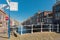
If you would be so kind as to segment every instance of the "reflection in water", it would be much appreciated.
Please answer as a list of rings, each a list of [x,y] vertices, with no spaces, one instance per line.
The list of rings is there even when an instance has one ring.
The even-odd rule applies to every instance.
[[[17,31],[20,35],[22,30],[22,34],[26,33],[27,31],[25,27],[22,27],[21,29],[21,25],[20,27],[19,26]]]

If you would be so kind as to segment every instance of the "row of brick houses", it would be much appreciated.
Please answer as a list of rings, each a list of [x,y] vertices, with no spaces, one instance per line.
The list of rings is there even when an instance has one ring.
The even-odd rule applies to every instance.
[[[55,6],[54,4],[52,11],[53,9],[53,15],[54,13],[53,18],[53,24],[59,24],[59,33],[60,31],[60,1],[56,2]]]
[[[51,27],[50,24],[53,25],[53,13],[50,11],[45,11],[43,12],[38,12],[33,16],[28,19],[21,24],[27,29],[32,29],[31,28],[32,26],[26,26],[29,25],[33,25],[33,30],[35,33],[38,29],[38,31],[40,31],[42,30],[40,30],[41,28],[44,29],[41,31],[48,31],[49,31],[50,26],[52,29],[54,27]],[[41,25],[42,23],[42,27],[41,27]],[[30,30],[30,31],[31,31],[32,30]],[[52,30],[51,29],[51,31],[52,31]],[[36,29],[36,30],[35,30],[35,29]]]
[[[50,21],[49,23],[51,23],[52,21],[50,21],[50,19],[49,20],[47,18],[51,18],[52,20],[53,16],[52,17],[53,13],[51,11],[37,12],[36,14],[28,19],[22,23],[24,25],[38,24],[39,23],[40,24],[42,21],[43,23],[48,23],[47,20]],[[48,17],[47,17],[48,14]]]
[[[6,32],[4,31],[8,32],[8,21],[9,17],[8,16],[4,11],[0,9],[0,32]],[[19,24],[19,22],[11,18],[10,19],[10,28],[17,28]]]
[[[34,30],[35,29],[38,28],[38,31],[50,31],[50,32],[60,32],[60,2],[57,2],[53,7],[52,11],[43,11],[43,12],[38,12],[36,13],[33,16],[27,19],[27,20],[22,23],[22,25],[26,27],[26,29],[32,29],[28,27],[28,25],[33,25],[33,31],[37,31],[37,30]],[[32,27],[32,26],[29,26]],[[41,28],[39,29],[39,28]],[[42,26],[41,26],[42,25]],[[41,29],[41,30],[40,30]]]
[[[7,20],[4,19],[7,17],[7,14],[1,10],[0,11],[0,32],[5,31],[3,30],[7,30],[7,25],[8,27],[7,23]]]

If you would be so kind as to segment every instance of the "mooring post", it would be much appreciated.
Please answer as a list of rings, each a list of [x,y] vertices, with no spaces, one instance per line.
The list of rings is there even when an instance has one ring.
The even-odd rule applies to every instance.
[[[33,24],[32,26],[31,32],[33,35]]]

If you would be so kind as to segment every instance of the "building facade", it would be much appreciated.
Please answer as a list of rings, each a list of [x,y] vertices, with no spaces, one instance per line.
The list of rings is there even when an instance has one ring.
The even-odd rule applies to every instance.
[[[50,11],[45,11],[43,12],[38,12],[36,13],[31,17],[22,23],[22,25],[29,25],[33,25],[33,30],[34,32],[38,30],[39,31],[52,31],[52,29],[49,29],[54,27],[50,27],[52,26],[53,22],[53,13]],[[26,26],[26,29],[31,29],[32,26],[28,27],[29,26]],[[49,25],[51,24],[51,26]],[[36,29],[36,30],[35,31],[35,29]]]
[[[36,13],[31,17],[22,23],[23,27],[25,24],[26,29],[30,29],[34,31],[32,32],[39,32],[37,31],[42,32],[42,31],[45,32],[43,31],[56,32],[60,32],[60,1],[57,1],[55,5],[52,7],[52,11],[48,11],[38,12]],[[32,26],[33,24],[33,28]],[[30,27],[29,28],[29,26],[30,26]]]
[[[60,32],[60,1],[57,1],[55,5],[53,7],[54,19],[53,23],[55,24],[59,24],[59,28],[58,26]]]
[[[4,11],[0,10],[0,32],[8,32],[8,23],[9,17],[8,16]],[[16,31],[19,25],[19,22],[18,21],[11,18],[10,19],[10,28]]]
[[[7,30],[7,25],[8,27],[6,17],[8,17],[8,15],[4,12],[1,10],[0,11],[0,32],[2,32],[6,30]]]

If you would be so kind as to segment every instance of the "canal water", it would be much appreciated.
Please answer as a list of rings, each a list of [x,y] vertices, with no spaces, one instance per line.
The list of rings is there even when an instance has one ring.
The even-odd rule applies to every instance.
[[[30,26],[23,26],[21,27],[22,26],[18,27],[17,33],[21,34],[30,33],[32,32],[32,27]],[[48,25],[43,25],[42,27],[42,31],[45,32],[50,32],[48,31],[57,32],[57,26],[51,26],[51,27]],[[36,25],[38,26],[33,26],[33,32],[41,32],[41,25]],[[59,31],[60,33],[60,28]]]
[[[21,26],[19,28],[18,26],[17,33],[22,34],[20,33],[24,34],[27,33],[31,33],[31,31],[26,29],[23,25],[22,29]]]

